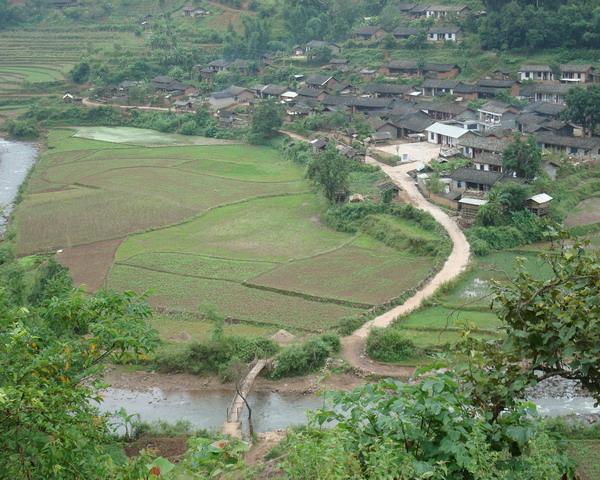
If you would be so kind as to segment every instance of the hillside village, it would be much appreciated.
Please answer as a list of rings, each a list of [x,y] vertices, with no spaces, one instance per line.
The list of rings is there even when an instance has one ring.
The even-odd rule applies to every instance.
[[[576,163],[600,160],[600,137],[591,136],[579,125],[564,118],[567,95],[575,88],[587,88],[600,83],[600,72],[590,63],[548,64],[522,64],[515,69],[500,68],[474,81],[460,80],[461,65],[431,62],[428,58],[431,50],[423,50],[419,60],[388,60],[375,69],[350,61],[345,55],[347,42],[352,42],[351,49],[377,49],[390,37],[401,47],[413,45],[417,38],[432,45],[462,43],[461,27],[454,23],[468,16],[483,16],[485,12],[472,10],[466,5],[439,5],[400,3],[396,7],[408,25],[389,30],[377,25],[355,28],[348,39],[336,42],[311,40],[288,51],[271,53],[257,60],[219,58],[204,64],[195,65],[189,75],[193,82],[161,74],[147,82],[129,80],[95,91],[64,95],[64,102],[81,102],[83,93],[104,104],[131,105],[132,91],[143,92],[139,105],[151,105],[180,113],[209,110],[222,128],[247,128],[253,106],[264,100],[273,100],[281,105],[290,130],[315,116],[341,115],[365,125],[368,133],[360,135],[348,127],[309,132],[315,149],[323,149],[329,141],[356,159],[356,145],[384,154],[388,162],[414,160],[429,162],[428,153],[411,158],[393,146],[424,141],[440,146],[439,164],[458,158],[467,160],[461,167],[436,180],[435,191],[431,191],[430,170],[424,165],[414,173],[422,192],[461,214],[464,227],[471,224],[480,206],[485,205],[487,193],[499,182],[524,181],[502,167],[502,154],[517,134],[533,137],[541,150],[549,154],[543,164],[544,171],[555,179],[561,155]],[[285,82],[258,85],[252,82],[291,65],[296,72]],[[552,198],[543,191],[529,199],[528,209],[545,216]],[[187,5],[179,14],[192,17],[210,15],[207,9]],[[210,87],[231,75],[241,82],[214,90]],[[409,26],[425,19],[429,26]],[[301,65],[309,63],[304,71]]]

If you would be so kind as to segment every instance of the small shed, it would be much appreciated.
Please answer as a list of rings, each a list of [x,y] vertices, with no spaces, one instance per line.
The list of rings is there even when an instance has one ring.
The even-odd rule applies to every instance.
[[[458,202],[458,208],[459,214],[463,223],[470,225],[474,222],[480,208],[488,203],[488,200],[478,198],[466,197],[462,197]]]
[[[390,180],[385,180],[378,183],[377,187],[380,192],[382,199],[389,201],[397,199],[401,190],[395,183]]]
[[[546,216],[549,212],[550,205],[553,199],[554,198],[545,193],[541,193],[531,197],[526,201],[526,205],[527,209],[536,215],[541,217]]]

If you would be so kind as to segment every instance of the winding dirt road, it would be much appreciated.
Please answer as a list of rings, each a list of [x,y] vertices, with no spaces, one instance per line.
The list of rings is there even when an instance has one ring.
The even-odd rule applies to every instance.
[[[414,368],[389,365],[371,361],[366,355],[364,349],[366,339],[371,328],[385,328],[391,325],[394,320],[419,308],[426,299],[430,297],[444,284],[454,279],[464,271],[468,265],[470,256],[470,246],[464,234],[455,221],[448,216],[443,210],[427,201],[419,191],[408,172],[414,169],[414,163],[404,164],[394,167],[388,166],[377,161],[371,157],[366,156],[367,163],[379,166],[402,190],[414,206],[431,214],[443,227],[447,232],[454,246],[451,253],[441,270],[420,290],[412,297],[402,304],[368,322],[350,336],[343,338],[343,358],[354,368],[366,374],[381,376],[408,377],[414,372]]]

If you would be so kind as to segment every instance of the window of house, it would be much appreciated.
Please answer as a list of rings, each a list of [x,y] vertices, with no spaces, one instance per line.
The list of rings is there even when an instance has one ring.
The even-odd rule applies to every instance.
[[[457,181],[457,188],[461,188],[463,187],[463,183],[461,181]]]

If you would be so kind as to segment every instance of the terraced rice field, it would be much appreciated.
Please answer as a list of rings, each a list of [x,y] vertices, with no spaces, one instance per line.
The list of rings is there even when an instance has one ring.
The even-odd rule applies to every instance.
[[[102,286],[151,292],[150,302],[166,311],[196,313],[206,305],[245,325],[256,325],[267,331],[283,327],[296,332],[321,331],[334,328],[343,318],[361,315],[369,308],[393,300],[415,286],[431,272],[434,259],[392,249],[366,235],[352,235],[331,230],[320,221],[327,204],[304,179],[303,168],[280,158],[276,150],[226,142],[220,146],[206,139],[186,137],[190,145],[159,147],[156,143],[177,145],[181,138],[150,131],[97,128],[81,130],[53,130],[49,137],[49,149],[36,166],[24,199],[16,211],[15,222],[19,255],[63,250],[57,257],[70,268],[76,280],[93,288]],[[97,140],[135,141],[148,147]],[[412,224],[411,236],[419,233]]]

